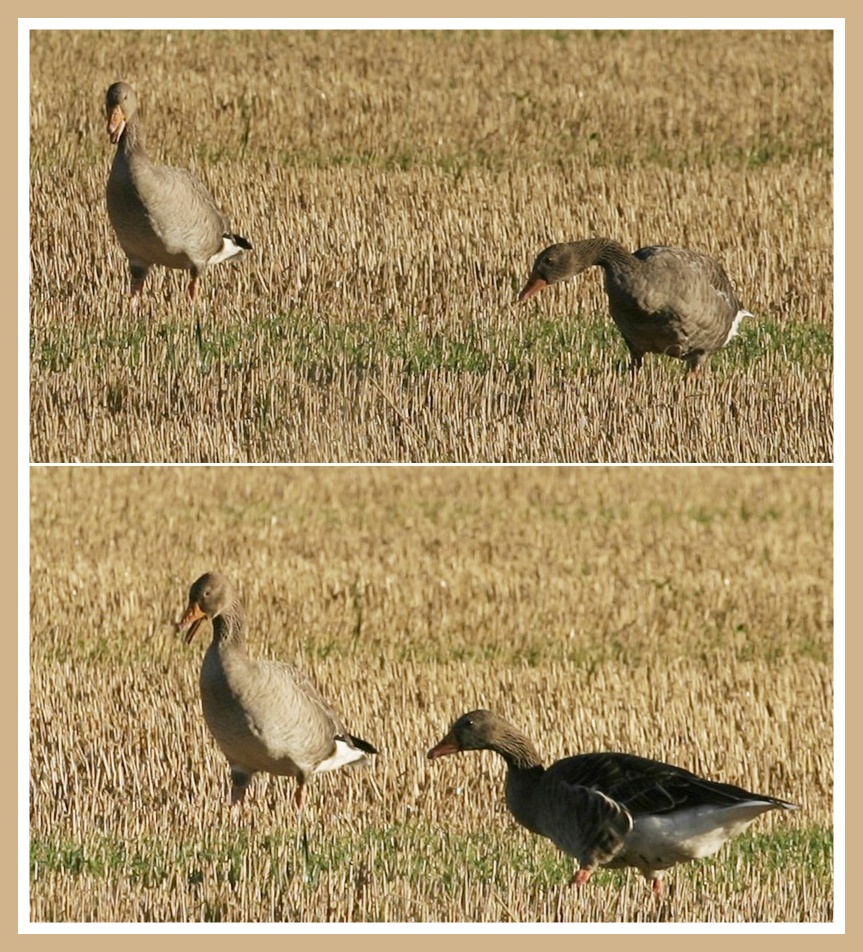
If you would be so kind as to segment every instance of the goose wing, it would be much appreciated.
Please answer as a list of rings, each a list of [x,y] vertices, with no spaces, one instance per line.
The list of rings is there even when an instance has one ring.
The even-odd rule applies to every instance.
[[[589,868],[608,863],[623,849],[625,841],[633,826],[633,818],[625,807],[602,791],[582,784],[569,782],[558,773],[545,772],[535,803],[537,811],[536,819],[539,830],[565,852],[577,858],[581,866]]]
[[[146,210],[150,221],[169,253],[185,253],[196,266],[201,267],[222,248],[222,238],[227,232],[227,221],[206,186],[194,175],[185,169],[154,165],[149,162],[143,165],[136,164],[133,182],[139,198]]]
[[[735,785],[704,779],[683,768],[634,755],[618,753],[589,753],[559,761],[548,770],[567,786],[585,787],[600,791],[622,806],[635,818],[644,815],[659,815],[701,806],[716,807],[731,806],[754,800],[759,800],[780,805],[785,803],[769,797],[753,794]]]
[[[301,712],[305,721],[319,738],[321,745],[327,743],[331,751],[336,742],[342,741],[349,747],[354,747],[366,753],[377,753],[376,749],[369,743],[351,734],[335,709],[324,697],[311,679],[305,672],[291,664],[279,661],[261,662],[271,668],[271,676],[290,686],[292,694],[292,706],[296,712]]]
[[[691,250],[661,246],[651,246],[637,250],[634,255],[649,265],[649,276],[642,289],[642,302],[646,310],[673,314],[681,324],[681,332],[691,339],[693,347],[716,349],[727,341],[730,329],[741,316],[747,314],[739,300],[727,275],[719,263],[709,256]]]

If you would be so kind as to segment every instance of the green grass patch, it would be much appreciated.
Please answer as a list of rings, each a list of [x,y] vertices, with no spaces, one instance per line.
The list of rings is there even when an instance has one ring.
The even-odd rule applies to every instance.
[[[289,366],[313,383],[327,387],[347,370],[357,375],[378,375],[384,367],[399,367],[406,379],[433,371],[485,375],[496,363],[517,379],[532,377],[540,366],[560,380],[586,371],[606,375],[610,365],[623,373],[629,356],[617,329],[606,316],[549,318],[532,316],[502,328],[467,319],[453,329],[426,331],[412,321],[399,325],[293,312],[260,317],[241,323],[210,323],[205,319],[194,325],[178,320],[155,325],[136,321],[114,327],[56,328],[31,333],[31,361],[42,370],[68,372],[83,362],[96,367],[121,363],[129,367],[144,367],[156,347],[161,351],[163,365],[178,370],[192,366],[205,375],[217,367],[241,374],[272,363]],[[827,370],[832,367],[833,333],[823,327],[791,322],[781,324],[761,322],[747,325],[731,343],[710,359],[711,373],[730,375],[774,356],[786,363]],[[650,354],[645,360],[660,362],[680,371],[683,364]]]
[[[467,877],[504,887],[514,878],[534,881],[547,888],[568,884],[577,863],[544,838],[528,836],[512,827],[509,817],[489,819],[489,829],[470,833],[451,832],[428,823],[402,824],[380,829],[363,829],[357,836],[297,831],[260,837],[246,831],[217,833],[203,840],[182,840],[168,844],[149,837],[132,845],[108,836],[85,844],[70,842],[59,844],[34,839],[30,847],[30,881],[49,876],[87,876],[99,879],[122,879],[145,886],[154,886],[175,877],[195,888],[209,881],[237,886],[247,873],[249,856],[264,857],[268,874],[278,885],[299,884],[304,891],[318,890],[327,878],[359,869],[380,879],[395,878],[420,885],[429,878],[446,886],[456,886]],[[733,882],[761,871],[780,871],[793,866],[818,879],[832,876],[834,838],[830,829],[810,828],[762,833],[748,831],[725,845],[719,854],[701,861],[677,866],[669,875],[696,882],[707,866],[715,878]],[[612,888],[620,882],[621,871],[597,870],[590,888]],[[505,829],[490,829],[503,822]]]

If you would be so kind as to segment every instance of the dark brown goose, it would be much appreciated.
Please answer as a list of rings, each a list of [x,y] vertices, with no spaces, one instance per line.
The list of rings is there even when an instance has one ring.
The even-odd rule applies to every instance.
[[[596,867],[637,867],[649,882],[658,898],[662,896],[664,871],[675,864],[714,854],[727,839],[743,831],[759,814],[775,809],[791,810],[797,807],[785,801],[748,792],[734,785],[705,780],[679,767],[628,754],[614,753],[591,753],[565,758],[545,768],[531,741],[504,720],[490,711],[478,710],[462,715],[442,740],[428,752],[429,759],[468,750],[488,749],[498,752],[507,763],[506,804],[516,821],[531,831],[551,839],[561,850],[577,859],[579,867],[571,882],[579,886],[587,882]]]
[[[545,249],[536,259],[528,282],[519,295],[519,301],[527,300],[546,286],[574,277],[593,265],[603,267],[610,312],[630,352],[632,369],[639,369],[645,353],[658,353],[685,360],[691,373],[695,372],[703,361],[735,336],[742,317],[751,316],[741,305],[724,270],[714,259],[693,251],[663,246],[645,247],[631,253],[616,241],[606,238],[595,238],[575,242],[555,244]]]
[[[206,187],[188,171],[152,163],[145,149],[143,129],[139,119],[136,94],[128,84],[119,81],[109,88],[106,95],[107,130],[111,140],[117,147],[107,186],[107,204],[110,220],[128,260],[131,277],[131,295],[139,295],[152,265],[190,271],[189,295],[194,299],[200,275],[211,265],[240,257],[252,247],[246,239],[229,231],[225,217]]]
[[[241,803],[253,774],[261,771],[299,779],[294,801],[301,807],[305,783],[311,775],[366,761],[366,755],[378,752],[371,744],[348,733],[339,717],[307,678],[295,668],[282,662],[252,660],[246,651],[244,611],[230,580],[222,574],[206,573],[191,586],[187,608],[176,630],[184,633],[189,644],[205,619],[211,619],[213,636],[201,667],[200,688],[204,716],[210,731],[229,762],[232,781],[231,803]]]

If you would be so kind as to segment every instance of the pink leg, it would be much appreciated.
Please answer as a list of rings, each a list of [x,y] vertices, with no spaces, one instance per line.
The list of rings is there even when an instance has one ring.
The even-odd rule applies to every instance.
[[[581,868],[575,872],[575,873],[570,881],[570,885],[575,885],[578,889],[588,882],[593,872],[593,869],[587,868]]]
[[[659,877],[655,877],[652,881],[652,890],[655,897],[659,900],[663,899],[664,889],[663,880]]]
[[[304,784],[301,780],[298,785],[294,795],[295,803],[298,809],[301,809],[302,805],[304,790]]]
[[[193,301],[196,296],[198,279],[197,276],[193,276],[190,281],[188,289],[189,296]]]

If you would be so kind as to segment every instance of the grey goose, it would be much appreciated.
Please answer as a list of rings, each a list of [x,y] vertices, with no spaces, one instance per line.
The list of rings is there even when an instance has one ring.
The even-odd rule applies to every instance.
[[[603,268],[610,313],[629,350],[632,370],[640,369],[645,353],[663,354],[684,360],[690,372],[695,372],[706,358],[723,346],[736,334],[741,320],[751,313],[743,308],[724,270],[713,258],[695,251],[665,246],[648,246],[631,253],[610,238],[593,238],[574,242],[553,244],[537,256],[527,283],[518,296],[519,301],[528,300],[545,287],[574,277],[595,264]]]
[[[189,296],[195,297],[199,278],[210,265],[240,257],[252,247],[246,239],[229,231],[224,215],[203,183],[188,170],[156,164],[147,155],[135,91],[126,82],[116,82],[108,90],[106,96],[107,129],[111,142],[117,146],[107,185],[107,204],[110,221],[128,261],[131,277],[131,295],[139,296],[151,266],[157,265],[190,271]]]
[[[505,791],[507,807],[517,822],[531,831],[548,838],[580,864],[571,881],[576,886],[584,885],[598,866],[613,868],[635,867],[651,882],[655,896],[662,897],[664,872],[675,864],[709,856],[761,814],[773,809],[792,810],[798,807],[786,801],[749,792],[734,785],[703,779],[682,768],[634,755],[619,753],[588,753],[562,759],[545,768],[531,741],[498,715],[486,710],[476,710],[458,717],[446,736],[427,753],[430,759],[469,750],[492,750],[502,755],[508,766]]]
[[[298,807],[302,805],[304,785],[315,774],[366,761],[368,754],[378,753],[371,744],[349,733],[339,717],[306,676],[291,665],[276,661],[251,659],[246,650],[245,613],[232,582],[220,573],[205,573],[191,585],[187,608],[176,628],[189,644],[207,618],[212,622],[212,640],[204,656],[200,674],[200,692],[204,717],[209,729],[229,763],[232,782],[231,804],[241,803],[253,774],[263,771],[275,775],[297,777],[298,783],[294,799]]]

